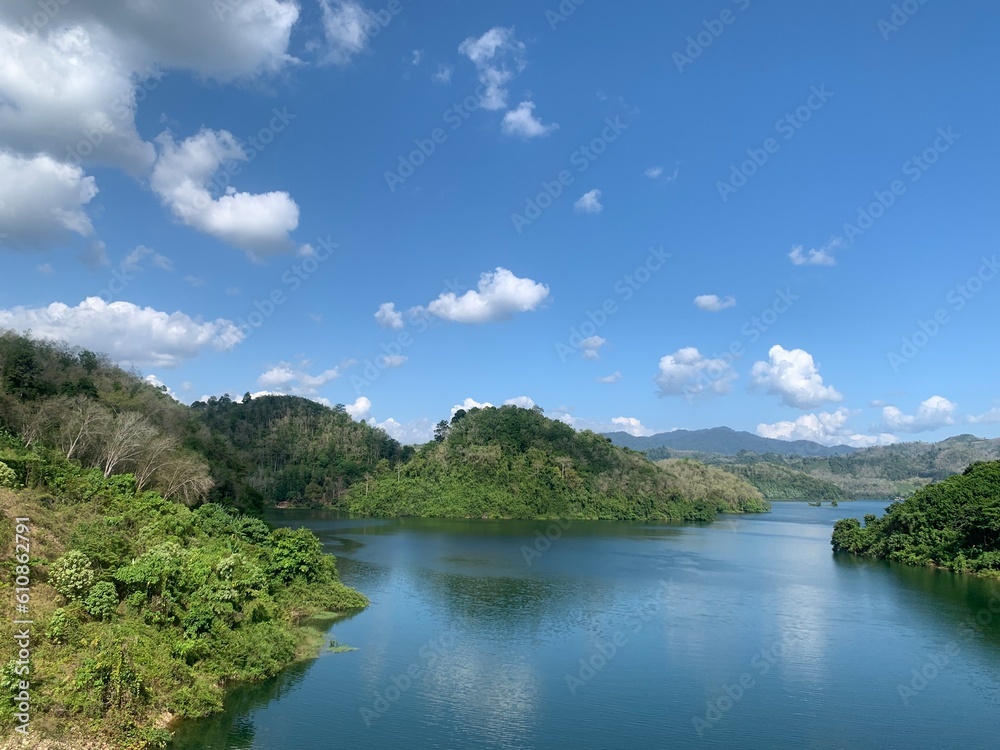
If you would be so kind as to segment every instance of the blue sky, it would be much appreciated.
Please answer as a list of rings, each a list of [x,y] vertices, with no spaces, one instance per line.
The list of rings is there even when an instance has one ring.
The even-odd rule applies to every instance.
[[[266,0],[152,2],[140,13],[121,0],[50,5],[15,0],[0,11],[0,325],[99,349],[165,384],[184,403],[215,393],[294,393],[348,407],[406,442],[426,439],[431,425],[465,403],[536,403],[578,428],[650,432],[725,425],[774,437],[862,445],[971,433],[1000,437],[995,345],[1000,293],[996,175],[1000,12],[989,2],[777,4],[743,0],[652,6],[637,2],[359,2]]]

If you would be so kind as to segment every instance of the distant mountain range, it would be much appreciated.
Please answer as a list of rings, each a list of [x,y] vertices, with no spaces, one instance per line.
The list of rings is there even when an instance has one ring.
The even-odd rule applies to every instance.
[[[744,431],[737,431],[727,427],[718,427],[709,429],[693,430],[679,430],[662,433],[647,437],[636,437],[624,432],[604,433],[614,444],[640,451],[664,448],[676,451],[690,451],[734,456],[743,450],[761,454],[768,453],[809,457],[826,457],[853,453],[859,449],[847,445],[827,446],[808,440],[788,441],[766,438]]]

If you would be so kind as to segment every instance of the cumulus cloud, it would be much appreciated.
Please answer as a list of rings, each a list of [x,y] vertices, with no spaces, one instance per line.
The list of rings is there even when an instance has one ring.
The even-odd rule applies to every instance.
[[[144,378],[145,382],[164,392],[176,401],[180,402],[180,400],[176,393],[165,384],[159,377],[154,374],[150,374]]]
[[[248,160],[246,153],[229,131],[204,130],[178,144],[168,132],[157,137],[160,152],[150,179],[152,189],[182,223],[246,251],[253,257],[291,251],[295,247],[289,235],[298,225],[299,207],[285,191],[259,194],[240,192],[228,186],[222,196],[214,197],[208,187],[224,163]]]
[[[602,377],[597,377],[596,382],[603,384],[612,384],[617,382],[621,380],[623,376],[620,371],[616,371],[610,375]]]
[[[365,49],[369,41],[369,36],[365,30],[379,26],[374,14],[359,3],[352,0],[320,0],[324,31],[327,44],[326,62],[342,66],[346,66]]]
[[[729,362],[722,358],[709,358],[702,355],[696,347],[686,347],[661,358],[655,381],[659,387],[658,393],[660,397],[679,395],[693,396],[703,394],[712,394],[721,395],[731,392],[733,382],[738,376]]]
[[[532,398],[525,396],[519,396],[517,397],[505,400],[504,404],[517,406],[526,409],[530,409],[536,405]]]
[[[150,264],[154,267],[166,271],[173,271],[173,264],[170,259],[150,248],[143,245],[138,245],[122,259],[121,266],[124,271],[133,272],[142,270],[145,261],[148,259]]]
[[[994,407],[994,408],[980,415],[972,415],[968,417],[968,422],[975,424],[979,424],[1000,423],[1000,407]]]
[[[536,310],[549,295],[548,287],[530,279],[517,277],[509,270],[499,267],[493,272],[482,273],[476,290],[470,290],[459,296],[454,292],[443,293],[425,308],[430,314],[445,320],[462,323],[482,323],[508,320],[515,314]]]
[[[578,213],[597,214],[603,211],[604,207],[600,201],[602,195],[602,191],[598,189],[594,189],[581,196],[574,204],[574,208]]]
[[[372,403],[367,397],[361,396],[352,404],[345,405],[346,412],[356,421],[362,421],[367,419],[371,411]]]
[[[209,349],[228,351],[246,337],[233,322],[223,319],[203,322],[180,312],[168,313],[126,302],[107,303],[99,297],[89,297],[74,308],[58,302],[41,308],[18,307],[0,310],[0,327],[23,331],[30,330],[34,336],[59,341],[105,353],[124,366],[173,368]]]
[[[560,127],[555,123],[545,125],[534,114],[535,104],[530,101],[522,101],[516,109],[508,111],[502,120],[501,129],[505,135],[518,136],[527,139],[546,136]]]
[[[831,251],[841,246],[843,241],[839,238],[833,238],[820,248],[806,251],[803,245],[794,246],[789,254],[789,258],[795,266],[811,265],[830,266],[835,265],[836,261]]]
[[[718,295],[712,294],[700,295],[694,299],[694,304],[700,309],[706,311],[715,312],[730,308],[736,305],[736,299],[732,296],[727,296],[721,299]]]
[[[825,385],[811,354],[801,349],[786,350],[778,344],[769,349],[769,362],[755,362],[751,372],[753,386],[766,388],[768,393],[779,396],[782,402],[795,408],[806,409],[827,402],[838,402],[843,400],[843,396],[834,387]]]
[[[408,361],[408,357],[404,355],[384,355],[379,358],[379,363],[382,368],[396,368],[400,367]]]
[[[859,434],[849,429],[847,423],[852,413],[843,406],[832,413],[828,412],[805,414],[792,421],[782,421],[771,424],[758,424],[756,433],[763,437],[789,441],[800,440],[810,440],[827,446],[846,445],[857,447],[869,447],[875,445],[886,445],[898,442],[898,437],[888,433],[873,435]]]
[[[389,328],[398,330],[404,328],[404,322],[402,314],[396,310],[394,303],[389,302],[381,304],[374,316],[379,325],[385,328]]]
[[[341,377],[342,371],[349,363],[344,363],[337,367],[326,370],[316,375],[311,375],[306,368],[309,363],[303,362],[298,367],[284,361],[267,370],[258,377],[258,384],[272,394],[295,395],[306,397],[314,397],[320,388]]]
[[[391,417],[382,422],[371,419],[367,420],[370,425],[381,429],[394,439],[404,445],[416,445],[429,442],[433,436],[433,426],[428,418],[401,423]]]
[[[594,335],[581,340],[578,347],[584,351],[582,355],[585,359],[596,360],[600,358],[599,349],[607,344],[607,340],[600,336]]]
[[[460,404],[454,405],[451,409],[451,415],[453,418],[456,412],[461,409],[468,411],[474,408],[485,408],[494,406],[489,402],[478,402],[469,396]]]
[[[921,402],[915,414],[908,415],[902,412],[898,407],[890,405],[884,406],[882,410],[883,418],[889,429],[912,433],[927,431],[954,424],[953,415],[958,405],[941,396],[935,395]]]
[[[0,242],[17,249],[29,249],[50,247],[75,235],[87,237],[93,233],[93,226],[85,208],[98,193],[94,177],[86,176],[81,168],[58,162],[47,155],[37,155],[29,158],[21,157],[6,151],[0,151]],[[5,108],[0,102],[0,113]]]
[[[475,66],[484,91],[480,98],[480,105],[483,109],[494,111],[506,107],[508,93],[507,86],[514,76],[525,68],[525,45],[515,39],[514,28],[494,27],[478,38],[469,37],[459,45],[459,52],[470,60]]]
[[[616,417],[611,420],[616,429],[637,437],[644,437],[656,434],[655,431],[644,426],[639,419],[632,417]]]

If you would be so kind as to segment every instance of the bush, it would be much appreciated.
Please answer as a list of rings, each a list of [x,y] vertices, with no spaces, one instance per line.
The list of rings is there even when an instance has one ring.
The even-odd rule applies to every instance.
[[[0,487],[13,488],[17,487],[17,474],[5,463],[0,460]]]
[[[110,619],[117,611],[119,601],[116,588],[111,582],[101,581],[93,586],[85,601],[85,609],[94,619],[103,620]]]
[[[60,594],[69,601],[82,601],[93,584],[94,574],[89,558],[83,553],[78,550],[72,550],[65,555],[56,560],[52,565],[49,572],[49,582],[56,590]]]

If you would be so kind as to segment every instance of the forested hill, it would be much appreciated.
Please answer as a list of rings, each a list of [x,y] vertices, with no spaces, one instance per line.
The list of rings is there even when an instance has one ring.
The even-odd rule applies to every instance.
[[[525,409],[510,405],[458,411],[450,422],[439,422],[436,441],[421,447],[409,461],[392,468],[385,460],[369,480],[355,484],[348,493],[346,508],[358,515],[543,519],[712,520],[719,512],[760,512],[769,508],[755,489],[732,475],[711,484],[700,474],[697,482],[685,480],[684,467],[658,467],[633,451],[613,446],[609,439],[588,431],[577,432],[562,422],[545,418],[540,408]]]
[[[857,449],[844,445],[829,447],[809,440],[785,441],[762,437],[745,431],[737,431],[727,427],[718,427],[709,429],[693,430],[677,430],[644,437],[638,437],[622,432],[609,433],[605,435],[617,445],[645,452],[653,460],[677,457],[674,451],[690,451],[734,456],[744,450],[760,454],[771,453],[804,456],[828,456],[851,453]]]
[[[406,457],[408,451],[380,430],[353,420],[341,407],[332,409],[305,399],[287,396],[234,399],[227,396],[184,406],[134,372],[124,371],[101,354],[0,331],[0,427],[18,436],[28,448],[45,447],[83,466],[100,468],[104,475],[134,473],[139,490],[154,489],[168,499],[178,499],[192,505],[209,500],[258,515],[264,506],[285,501],[315,504],[333,502],[382,460],[392,464]],[[31,471],[30,458],[9,453],[1,458],[18,471],[23,482]]]
[[[1000,462],[982,462],[971,465],[961,474],[924,488],[909,499],[892,504],[882,518],[866,515],[864,527],[856,518],[837,521],[831,542],[835,550],[918,565],[936,565],[962,572],[971,572],[1000,577]]]

